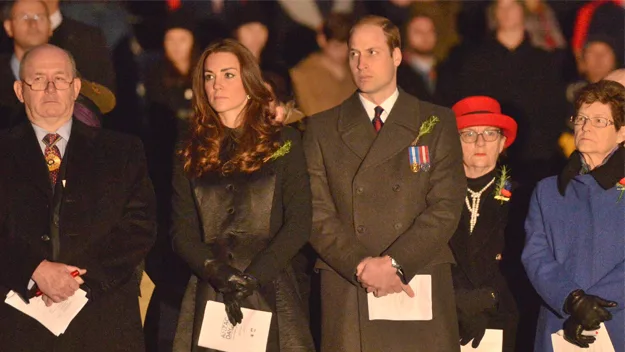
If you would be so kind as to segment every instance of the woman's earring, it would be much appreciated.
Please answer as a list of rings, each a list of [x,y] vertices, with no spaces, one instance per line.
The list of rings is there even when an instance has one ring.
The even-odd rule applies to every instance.
[[[250,100],[251,98],[249,94],[247,96],[247,100]]]

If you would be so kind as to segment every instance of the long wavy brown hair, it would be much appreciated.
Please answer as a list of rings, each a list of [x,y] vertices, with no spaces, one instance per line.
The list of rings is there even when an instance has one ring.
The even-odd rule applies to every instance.
[[[207,172],[219,172],[224,176],[235,172],[250,173],[258,170],[271,156],[279,147],[279,138],[280,124],[274,122],[274,113],[270,110],[270,105],[274,99],[272,93],[264,84],[259,66],[251,52],[238,42],[230,39],[226,39],[211,44],[202,54],[193,72],[193,103],[194,115],[191,119],[189,139],[180,153],[184,161],[184,170],[190,178],[198,178]],[[242,132],[237,139],[237,145],[233,155],[229,159],[224,161],[220,160],[220,149],[225,138],[229,138],[224,126],[215,110],[210,106],[204,84],[204,63],[211,54],[224,52],[234,54],[238,59],[240,66],[240,75],[245,90],[249,97],[245,106],[242,111],[241,128]]]

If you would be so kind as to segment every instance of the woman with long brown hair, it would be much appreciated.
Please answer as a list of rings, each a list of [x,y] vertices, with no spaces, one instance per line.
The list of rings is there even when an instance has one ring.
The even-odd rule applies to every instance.
[[[184,298],[174,346],[175,351],[211,351],[197,344],[203,320],[213,317],[203,317],[207,300],[223,302],[229,322],[234,326],[242,321],[241,307],[273,312],[266,351],[315,351],[290,261],[308,239],[311,227],[311,194],[304,156],[298,131],[275,123],[271,107],[273,96],[264,84],[259,67],[253,56],[245,47],[233,40],[223,40],[209,46],[200,58],[193,74],[194,108],[189,139],[184,146],[174,172],[172,233],[174,250],[186,261],[194,273]]]

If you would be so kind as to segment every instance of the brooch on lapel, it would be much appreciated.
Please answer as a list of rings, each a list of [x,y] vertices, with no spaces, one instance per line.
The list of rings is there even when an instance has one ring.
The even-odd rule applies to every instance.
[[[419,133],[409,147],[409,161],[412,172],[418,173],[420,170],[427,172],[431,169],[431,164],[428,146],[416,146],[420,138],[432,132],[436,125],[441,120],[436,116],[432,115],[427,120],[423,122],[419,129]]]
[[[509,201],[512,194],[511,190],[512,186],[509,180],[510,178],[509,173],[509,169],[504,165],[500,170],[499,176],[496,185],[494,198],[502,203]]]
[[[283,156],[289,153],[291,148],[292,142],[288,140],[284,142],[284,144],[279,147],[272,155],[267,158],[266,158],[265,162],[278,159],[278,158]]]
[[[624,194],[625,194],[625,178],[622,178],[616,185],[617,190],[621,192],[620,193],[618,200],[617,198],[617,204],[622,199]]]

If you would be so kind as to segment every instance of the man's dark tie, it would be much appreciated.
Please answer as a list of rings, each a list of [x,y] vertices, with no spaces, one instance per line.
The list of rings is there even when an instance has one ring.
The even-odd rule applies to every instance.
[[[377,105],[374,109],[375,113],[374,119],[372,121],[374,127],[377,133],[378,132],[379,132],[383,126],[384,123],[382,122],[381,115],[384,110],[382,107],[378,106]]]
[[[50,180],[53,187],[56,183],[58,175],[60,169],[61,157],[60,150],[55,144],[61,137],[57,134],[47,134],[43,139],[43,141],[46,146],[44,152],[47,165],[49,172]]]

